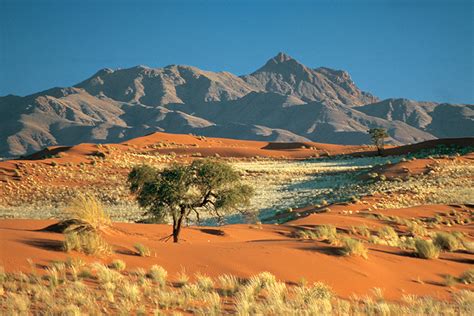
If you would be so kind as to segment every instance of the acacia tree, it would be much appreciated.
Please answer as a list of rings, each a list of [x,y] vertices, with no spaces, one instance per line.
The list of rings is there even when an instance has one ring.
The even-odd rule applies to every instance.
[[[183,221],[193,212],[199,221],[201,212],[208,212],[220,218],[224,213],[249,205],[253,191],[252,187],[241,183],[239,173],[228,164],[208,159],[203,160],[196,160],[187,165],[181,164],[174,164],[162,171],[147,165],[134,167],[128,176],[131,192],[135,194],[138,202],[141,207],[146,209],[146,213],[157,219],[163,219],[170,216],[173,223],[173,241],[178,242]]]
[[[386,129],[382,128],[373,128],[368,131],[368,133],[369,133],[372,140],[372,141],[376,147],[379,155],[381,155],[383,151],[384,148],[385,138],[389,137],[389,136]]]

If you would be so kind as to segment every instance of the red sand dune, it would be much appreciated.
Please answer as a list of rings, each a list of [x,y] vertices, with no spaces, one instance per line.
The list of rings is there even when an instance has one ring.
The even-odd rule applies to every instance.
[[[334,224],[339,230],[346,230],[352,226],[366,224],[372,230],[383,224],[363,217],[355,210],[364,209],[365,205],[352,206],[337,205],[331,207],[331,213],[315,214],[290,222],[286,225],[231,225],[220,227],[188,227],[183,230],[182,241],[178,244],[163,241],[170,234],[170,227],[166,225],[114,223],[115,229],[105,234],[106,238],[114,247],[115,255],[100,260],[106,263],[117,257],[125,261],[129,270],[138,267],[148,268],[153,264],[159,264],[169,271],[172,280],[183,269],[190,275],[200,272],[213,276],[228,273],[246,277],[267,270],[286,282],[297,282],[303,277],[308,281],[322,281],[332,286],[339,295],[346,298],[353,294],[368,294],[373,287],[382,288],[387,298],[397,300],[404,294],[429,295],[448,299],[451,288],[443,286],[443,276],[447,274],[458,276],[474,264],[474,255],[465,253],[443,253],[439,259],[427,260],[416,258],[410,252],[386,246],[368,244],[369,256],[368,260],[358,257],[343,257],[338,254],[338,248],[322,242],[296,239],[291,235],[296,229],[308,228],[327,223]],[[48,265],[53,260],[64,260],[72,255],[61,251],[62,234],[39,231],[55,221],[13,220],[1,220],[0,225],[1,264],[9,271],[21,270],[26,271],[30,269],[26,259],[30,258],[40,265]],[[454,207],[442,205],[434,205],[397,210],[385,210],[383,214],[411,217],[433,216],[438,212],[447,212]],[[148,258],[138,257],[132,248],[137,241],[151,248],[152,256]],[[88,261],[96,261],[100,259],[80,255]],[[343,210],[353,209],[350,215],[343,215]],[[457,288],[474,288],[473,286],[461,285]],[[472,225],[467,232],[472,235]]]

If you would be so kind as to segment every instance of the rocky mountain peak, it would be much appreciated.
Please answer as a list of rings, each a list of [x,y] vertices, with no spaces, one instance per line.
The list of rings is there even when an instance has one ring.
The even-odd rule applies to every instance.
[[[255,73],[264,72],[274,72],[278,73],[285,72],[301,71],[306,69],[306,66],[300,63],[295,59],[288,55],[280,51],[277,55],[267,61],[265,65],[256,71]]]

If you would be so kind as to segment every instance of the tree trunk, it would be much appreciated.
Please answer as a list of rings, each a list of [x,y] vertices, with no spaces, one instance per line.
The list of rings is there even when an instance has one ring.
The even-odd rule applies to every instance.
[[[181,231],[182,223],[186,213],[184,208],[181,208],[180,214],[178,219],[173,221],[173,242],[176,243],[179,241],[179,235]]]

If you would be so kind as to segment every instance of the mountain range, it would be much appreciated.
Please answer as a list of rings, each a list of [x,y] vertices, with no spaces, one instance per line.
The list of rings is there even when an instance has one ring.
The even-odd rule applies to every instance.
[[[192,133],[197,135],[271,141],[311,141],[341,144],[358,144],[371,143],[366,130],[375,127],[384,127],[390,135],[388,142],[395,144],[413,143],[436,138],[469,137],[474,136],[474,105],[411,101],[403,98],[380,100],[375,96],[358,88],[347,72],[323,67],[311,68],[280,52],[259,69],[249,75],[237,76],[228,72],[215,72],[205,71],[192,66],[170,65],[163,68],[150,68],[143,66],[115,70],[102,69],[88,79],[72,87],[51,89],[23,97],[11,95],[0,97],[0,156],[9,157],[29,154],[51,145],[72,145],[84,142],[119,142],[157,131],[172,133]]]

